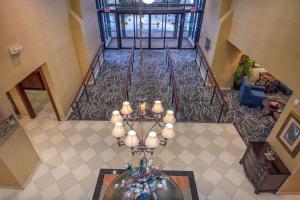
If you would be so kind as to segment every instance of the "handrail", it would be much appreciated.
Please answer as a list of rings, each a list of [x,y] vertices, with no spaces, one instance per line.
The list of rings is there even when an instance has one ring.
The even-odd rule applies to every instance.
[[[174,70],[174,65],[171,56],[170,51],[168,46],[167,45],[166,52],[166,60],[168,65],[167,70],[170,70],[170,73],[169,84],[172,84],[172,103],[175,103],[175,116],[177,116],[178,111],[180,103],[179,95],[178,94],[178,90],[177,86],[176,81]]]
[[[100,57],[101,53],[104,59],[104,47],[102,42],[94,57],[84,78],[81,83],[79,88],[73,100],[69,106],[73,108],[71,109],[75,109],[75,107],[81,120],[82,118],[79,106],[79,101],[81,97],[82,91],[84,91],[88,102],[89,101],[88,92],[88,91],[86,87],[88,84],[92,76],[93,76],[94,81],[96,79],[94,71],[97,64],[99,65],[99,70],[100,68]]]
[[[128,87],[131,83],[131,73],[133,70],[134,54],[134,48],[131,49],[130,58],[129,56],[127,71],[125,79],[124,86],[121,93],[122,99],[124,101],[129,99],[128,88]]]
[[[207,58],[206,58],[203,50],[199,44],[197,44],[196,49],[196,54],[195,61],[197,61],[197,57],[199,54],[200,60],[199,68],[201,69],[202,63],[206,73],[204,82],[204,86],[206,85],[207,79],[208,78],[210,82],[213,87],[213,92],[212,97],[210,101],[210,104],[212,104],[215,94],[217,94],[218,99],[221,104],[222,104],[221,111],[218,118],[218,123],[221,119],[221,116],[224,110],[225,111],[227,112],[229,109],[229,107],[224,97],[217,81],[213,72],[212,71],[208,61]]]

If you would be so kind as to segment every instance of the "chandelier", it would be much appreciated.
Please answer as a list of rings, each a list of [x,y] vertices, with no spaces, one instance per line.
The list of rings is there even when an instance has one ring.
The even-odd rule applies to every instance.
[[[155,0],[144,0],[142,1],[146,4],[150,4],[154,3]]]
[[[129,148],[133,156],[137,153],[145,155],[148,153],[152,155],[154,151],[159,145],[166,146],[168,139],[171,139],[175,137],[175,133],[173,129],[173,124],[176,122],[173,110],[168,110],[163,118],[164,109],[160,101],[156,100],[153,105],[150,113],[147,112],[147,105],[146,101],[142,101],[138,104],[136,112],[134,112],[129,102],[127,101],[123,102],[122,107],[120,111],[116,110],[112,112],[111,122],[115,125],[112,131],[112,135],[117,139],[119,147],[125,145]],[[150,130],[146,132],[142,129],[140,133],[137,133],[134,126],[136,121],[140,124],[142,120],[150,120],[155,121]],[[160,129],[160,133],[156,133],[153,129],[157,127],[161,128]]]

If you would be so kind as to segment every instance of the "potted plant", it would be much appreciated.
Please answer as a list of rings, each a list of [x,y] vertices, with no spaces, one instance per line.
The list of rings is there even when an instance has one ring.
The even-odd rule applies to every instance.
[[[240,87],[244,76],[247,76],[249,78],[253,76],[253,72],[252,68],[255,63],[255,61],[253,59],[246,55],[242,55],[237,69],[234,75],[234,83],[233,88],[237,90],[239,90]]]

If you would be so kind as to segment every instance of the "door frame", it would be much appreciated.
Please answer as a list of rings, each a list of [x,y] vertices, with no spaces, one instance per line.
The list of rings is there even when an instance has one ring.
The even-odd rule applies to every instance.
[[[36,118],[36,114],[26,93],[25,94],[25,89],[22,85],[20,81],[16,86],[16,88],[25,107],[31,119],[32,119]],[[43,84],[44,85],[51,103],[58,121],[61,121],[61,119],[57,108],[53,97],[48,84],[45,76],[43,72],[42,67],[38,67],[34,72],[38,72],[39,75]]]

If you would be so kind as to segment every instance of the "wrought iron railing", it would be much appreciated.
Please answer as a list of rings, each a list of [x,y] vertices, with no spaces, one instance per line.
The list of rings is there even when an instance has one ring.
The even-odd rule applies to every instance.
[[[215,96],[216,96],[218,101],[221,105],[220,112],[218,116],[217,122],[220,122],[222,118],[223,113],[228,111],[229,109],[229,107],[227,103],[216,79],[214,74],[213,73],[205,55],[203,50],[202,49],[199,44],[196,47],[196,52],[195,61],[197,64],[198,55],[200,60],[199,65],[199,70],[202,72],[204,72],[204,81],[203,86],[206,86],[209,81],[209,85],[213,88],[212,93],[212,95],[209,103],[212,104]],[[202,67],[203,69],[203,70],[201,69]]]
[[[134,48],[132,48],[130,54],[130,56],[128,62],[127,70],[126,74],[123,88],[121,94],[123,102],[124,101],[129,101],[129,85],[131,85],[132,79],[131,81],[132,77],[132,76],[131,72],[133,71],[134,55]]]
[[[100,57],[102,56],[104,60],[104,48],[103,44],[101,44],[95,56],[92,61],[90,66],[80,86],[72,102],[70,108],[71,106],[72,110],[76,110],[80,119],[82,119],[82,116],[80,108],[80,101],[83,97],[84,96],[86,97],[86,101],[89,101],[89,95],[88,86],[95,83],[96,77],[96,72],[95,72],[97,65],[99,68],[99,72],[101,69]],[[84,95],[82,95],[82,92],[84,92]],[[92,79],[92,84],[91,82]]]
[[[171,57],[170,51],[168,46],[167,45],[166,53],[167,71],[170,72],[169,79],[169,84],[172,88],[172,97],[171,101],[174,106],[175,112],[175,116],[177,117],[178,112],[180,104],[180,100],[178,92],[178,88],[177,86],[176,79],[174,71],[174,64]]]

